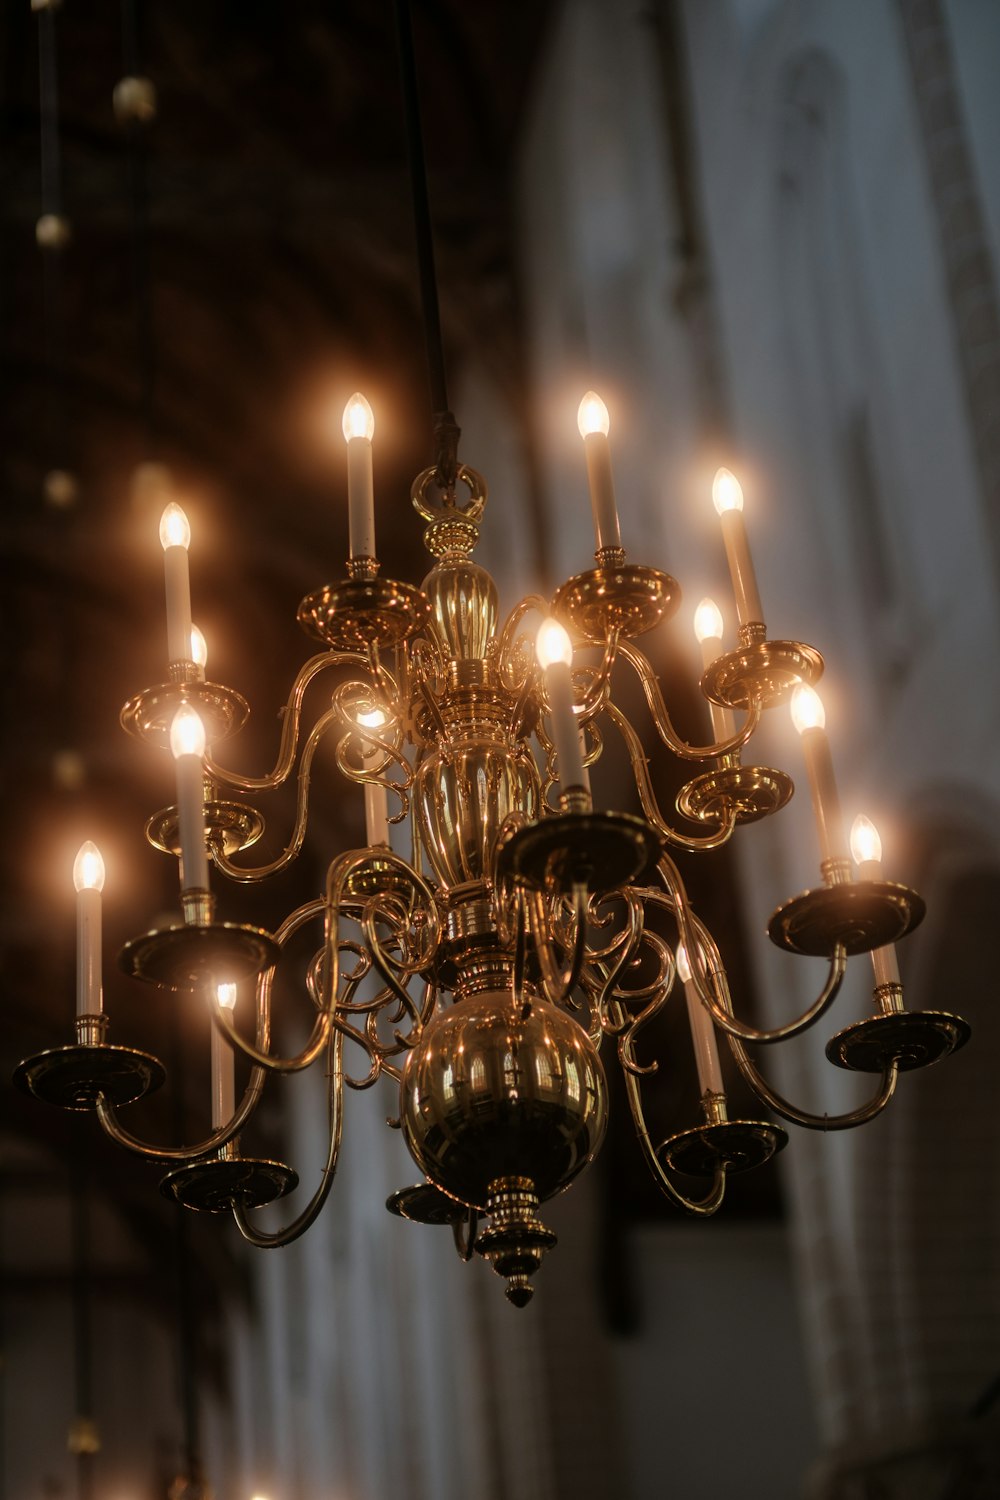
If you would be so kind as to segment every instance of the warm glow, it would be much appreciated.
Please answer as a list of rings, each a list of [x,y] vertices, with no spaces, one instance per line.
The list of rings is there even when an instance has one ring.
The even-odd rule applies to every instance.
[[[365,397],[359,393],[354,393],[345,407],[342,423],[342,428],[345,440],[349,442],[356,438],[365,438],[371,443],[374,431],[374,418],[371,406]]]
[[[579,404],[577,421],[581,437],[585,437],[593,433],[601,433],[607,437],[609,430],[609,412],[603,400],[593,391],[588,391]]]
[[[796,730],[801,734],[809,729],[816,728],[822,729],[825,725],[825,711],[821,700],[813,688],[807,684],[801,683],[794,690],[791,701],[791,716]]]
[[[560,661],[568,667],[572,664],[573,650],[569,635],[558,621],[551,617],[542,622],[536,637],[536,653],[540,666],[545,669]]]
[[[866,815],[860,813],[853,822],[850,837],[850,845],[853,858],[859,865],[866,862],[881,861],[882,855],[881,840],[876,827]]]
[[[172,721],[170,731],[170,747],[172,753],[176,759],[186,755],[203,756],[205,749],[206,739],[204,726],[199,716],[190,705],[184,704],[177,711]]]
[[[357,723],[365,729],[375,729],[383,727],[386,722],[386,715],[381,708],[375,707],[371,709],[357,714]]]
[[[237,998],[237,984],[230,982],[217,984],[216,996],[219,1006],[228,1010],[234,1010]]]
[[[692,972],[684,944],[678,944],[675,953],[675,958],[677,973],[683,984],[689,983],[692,978]]]
[[[207,662],[207,645],[203,633],[196,625],[192,625],[190,639],[191,660],[198,666],[204,669]]]
[[[165,508],[161,517],[159,531],[160,542],[164,550],[177,545],[186,549],[190,546],[191,534],[190,525],[184,511],[177,503],[172,501]]]
[[[743,511],[743,493],[739,482],[733,473],[724,467],[720,467],[715,474],[712,489],[713,502],[720,517],[725,511],[734,510]]]
[[[105,865],[99,850],[92,841],[87,840],[81,846],[76,856],[73,868],[73,878],[75,889],[79,892],[86,889],[102,890],[105,882]]]
[[[721,639],[723,634],[723,622],[721,611],[711,598],[705,597],[697,606],[694,617],[694,628],[696,636],[699,642],[703,642],[707,639]]]

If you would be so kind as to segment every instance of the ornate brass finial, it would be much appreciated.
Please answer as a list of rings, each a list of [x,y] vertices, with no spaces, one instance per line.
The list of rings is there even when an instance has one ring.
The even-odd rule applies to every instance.
[[[492,1226],[480,1233],[476,1248],[506,1282],[505,1295],[514,1306],[524,1307],[534,1292],[529,1278],[537,1269],[545,1253],[555,1245],[557,1236],[537,1218],[538,1198],[532,1179],[521,1177],[505,1177],[490,1184],[487,1211],[493,1218]]]
[[[424,534],[424,543],[431,555],[438,561],[466,559],[471,554],[479,538],[479,527],[488,497],[488,488],[483,476],[467,465],[460,465],[455,479],[465,484],[469,491],[469,498],[462,506],[457,503],[453,489],[443,491],[436,502],[428,498],[431,487],[437,481],[438,469],[431,467],[421,472],[412,485],[411,496],[415,509],[428,524]]]

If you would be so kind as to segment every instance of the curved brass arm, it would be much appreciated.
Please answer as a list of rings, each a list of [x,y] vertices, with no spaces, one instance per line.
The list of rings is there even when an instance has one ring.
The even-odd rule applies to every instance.
[[[124,1148],[155,1162],[186,1162],[212,1154],[235,1138],[246,1124],[260,1099],[266,1074],[264,1066],[254,1066],[251,1071],[243,1096],[231,1119],[202,1141],[190,1146],[162,1147],[143,1141],[123,1128],[119,1123],[115,1107],[102,1094],[97,1098],[96,1111],[99,1122],[106,1135]],[[262,1003],[258,1003],[256,1025],[256,1041],[259,1048],[266,1049],[270,1035],[270,997],[269,992]]]
[[[266,1073],[264,1067],[255,1067],[252,1071],[240,1103],[229,1122],[201,1141],[191,1146],[159,1147],[141,1140],[124,1129],[119,1123],[115,1106],[102,1094],[97,1097],[96,1112],[101,1126],[107,1136],[121,1146],[154,1162],[186,1162],[211,1155],[236,1137],[250,1118],[260,1098]]]
[[[639,736],[624,714],[610,700],[605,706],[605,710],[622,735],[628,751],[631,766],[644,815],[664,840],[673,846],[693,852],[714,850],[725,844],[731,837],[736,826],[737,810],[735,803],[730,804],[726,816],[715,833],[700,838],[679,833],[667,824],[659,808],[648,773],[645,753]]]
[[[546,935],[549,925],[546,912],[544,895],[538,891],[528,893],[528,912],[529,922],[542,973],[542,984],[546,999],[555,1006],[563,1006],[579,983],[586,954],[586,940],[587,932],[586,917],[588,898],[586,886],[574,886],[572,895],[575,920],[570,964],[567,970],[561,970],[552,952]]]
[[[649,1135],[642,1111],[639,1080],[629,1071],[625,1071],[624,1075],[630,1111],[643,1154],[661,1190],[670,1201],[690,1214],[701,1217],[707,1217],[715,1213],[721,1205],[725,1192],[726,1170],[724,1163],[720,1163],[716,1168],[710,1190],[703,1200],[691,1200],[679,1191],[659,1161]]]
[[[316,916],[324,915],[324,942],[327,955],[325,970],[325,992],[319,1003],[317,1017],[305,1049],[293,1058],[275,1057],[266,1050],[266,1045],[248,1043],[237,1031],[230,1011],[219,1004],[217,994],[210,989],[208,997],[213,1022],[229,1043],[266,1072],[287,1073],[305,1070],[319,1055],[330,1037],[339,986],[339,950],[337,944],[336,914],[324,898],[316,898],[299,908],[289,916],[275,934],[275,940],[281,948],[299,928]],[[273,966],[258,978],[258,1014],[269,1015],[271,992],[276,971]]]
[[[306,689],[317,674],[328,667],[349,664],[367,664],[364,654],[330,651],[317,654],[306,662],[297,675],[287,703],[282,712],[281,736],[276,766],[270,774],[262,777],[248,777],[221,767],[210,755],[206,756],[205,765],[206,775],[212,780],[240,791],[249,792],[274,789],[286,780],[294,764],[299,732],[302,702]]]
[[[800,1109],[787,1101],[768,1084],[749,1057],[743,1044],[737,1037],[730,1035],[728,1040],[739,1070],[749,1085],[773,1112],[793,1123],[806,1128],[824,1131],[848,1129],[866,1123],[877,1116],[886,1106],[894,1094],[898,1076],[898,1062],[893,1058],[883,1071],[878,1093],[865,1104],[852,1111],[834,1116],[813,1114]]]
[[[244,867],[237,865],[218,847],[212,848],[212,858],[218,869],[229,878],[240,883],[260,882],[287,867],[300,853],[307,829],[310,779],[312,762],[323,735],[340,718],[336,708],[325,712],[315,724],[304,747],[299,771],[295,825],[291,839],[283,852],[267,864],[255,867]]]
[[[237,1203],[233,1203],[233,1215],[241,1235],[256,1248],[278,1248],[288,1245],[301,1236],[313,1223],[324,1205],[331,1190],[338,1162],[343,1130],[343,1078],[342,1061],[343,1039],[339,1031],[334,1031],[330,1044],[330,1057],[328,1101],[329,1138],[326,1160],[322,1170],[321,1181],[308,1205],[292,1223],[282,1229],[272,1232],[258,1230],[251,1224],[246,1209]]]
[[[624,640],[619,643],[619,653],[635,670],[641,682],[652,717],[661,739],[680,759],[701,760],[716,758],[737,751],[746,744],[759,724],[762,712],[760,701],[754,697],[748,708],[746,721],[741,729],[729,739],[710,746],[691,746],[681,739],[674,728],[664,701],[654,669],[641,651],[630,642]]]
[[[658,868],[670,894],[682,941],[687,951],[693,980],[700,999],[715,1023],[727,1036],[758,1044],[772,1044],[799,1035],[812,1026],[826,1013],[839,993],[846,972],[847,954],[842,944],[835,944],[830,959],[826,981],[818,997],[794,1021],[763,1031],[734,1017],[724,966],[713,937],[691,908],[681,875],[671,860],[662,859]],[[706,963],[706,954],[712,962]]]

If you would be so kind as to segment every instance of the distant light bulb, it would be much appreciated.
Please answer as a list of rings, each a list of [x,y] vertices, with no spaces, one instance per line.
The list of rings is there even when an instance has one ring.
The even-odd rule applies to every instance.
[[[73,881],[77,892],[88,889],[102,891],[105,881],[105,865],[99,850],[93,841],[87,840],[81,846],[75,858],[73,869]]]
[[[822,729],[825,725],[825,711],[821,700],[813,688],[807,684],[802,683],[797,686],[793,693],[791,701],[791,716],[796,730],[801,734],[809,729],[816,728]]]
[[[713,502],[719,515],[730,510],[742,511],[744,502],[743,492],[740,483],[732,472],[724,467],[720,467],[714,477],[712,489]]]
[[[551,617],[542,622],[536,637],[536,656],[543,670],[559,662],[568,667],[572,664],[573,650],[570,638],[563,626],[556,620]]]
[[[608,435],[610,423],[608,410],[604,402],[596,392],[588,391],[583,397],[579,405],[577,418],[580,435],[584,438],[593,433]]]
[[[237,984],[230,982],[217,984],[216,994],[219,1006],[228,1010],[234,1010],[237,998]]]
[[[355,438],[365,438],[371,443],[374,432],[374,416],[370,404],[361,393],[355,393],[348,402],[343,413],[342,428],[345,440],[349,442]]]
[[[177,710],[172,721],[170,731],[170,746],[173,756],[177,759],[187,755],[200,757],[204,754],[206,742],[205,730],[201,719],[195,710],[185,703]]]
[[[171,501],[165,508],[161,517],[159,529],[160,542],[164,550],[177,546],[187,549],[190,545],[191,535],[190,525],[183,509],[175,502]]]
[[[684,944],[678,944],[675,951],[675,960],[677,973],[683,984],[689,983],[692,978],[692,972]]]
[[[721,639],[723,634],[723,621],[721,611],[711,598],[705,597],[697,606],[694,617],[694,631],[699,642],[703,642],[708,639]]]
[[[854,820],[850,835],[850,845],[852,856],[857,864],[874,861],[879,862],[882,858],[882,843],[876,827],[866,815],[860,813]]]
[[[363,727],[369,729],[380,728],[386,724],[386,715],[381,708],[377,707],[357,714],[357,723]]]
[[[205,638],[199,627],[192,625],[190,636],[191,660],[198,666],[204,669],[207,662],[207,646]]]

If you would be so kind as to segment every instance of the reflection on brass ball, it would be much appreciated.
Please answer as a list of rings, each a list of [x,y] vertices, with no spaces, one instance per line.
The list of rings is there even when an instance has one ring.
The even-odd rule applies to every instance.
[[[594,1156],[602,1143],[607,1121],[607,1087],[602,1065],[590,1038],[570,1015],[536,999],[526,1019],[516,1019],[509,991],[488,991],[460,1001],[434,1019],[406,1061],[401,1088],[401,1116],[404,1135],[412,1155],[427,1176],[452,1197],[485,1210],[491,1183],[510,1176],[530,1179],[540,1201],[563,1189]]]

